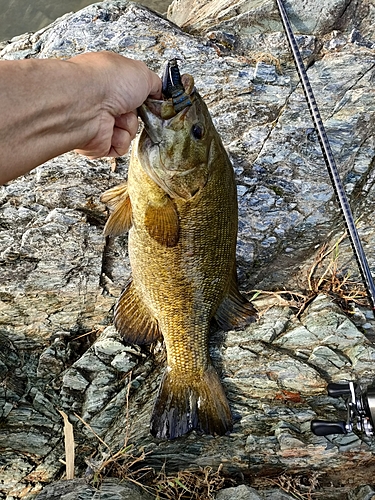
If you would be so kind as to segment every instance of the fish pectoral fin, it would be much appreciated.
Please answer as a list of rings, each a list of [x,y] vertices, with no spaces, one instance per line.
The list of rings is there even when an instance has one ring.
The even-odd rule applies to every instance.
[[[117,236],[129,230],[132,224],[132,209],[130,199],[128,192],[127,184],[123,183],[108,190],[102,194],[100,201],[106,204],[111,211],[111,213],[106,223],[104,230],[104,236]]]
[[[137,293],[132,281],[129,281],[122,293],[115,307],[114,316],[114,324],[116,328],[126,342],[137,345],[150,344],[162,338],[159,328],[157,320],[152,316],[149,310]]]
[[[162,379],[151,419],[150,428],[151,434],[155,437],[163,439],[174,439],[194,430],[212,435],[222,435],[232,430],[232,418],[228,402],[219,378],[214,368],[210,365],[202,374],[192,377],[184,373],[177,378],[172,370],[168,367]]]
[[[118,202],[128,195],[128,191],[127,182],[124,182],[109,189],[102,194],[100,198],[100,201],[111,207],[116,206]]]
[[[160,203],[149,202],[145,214],[145,226],[150,236],[161,245],[168,247],[172,247],[176,245],[179,239],[179,219],[176,207],[173,201],[169,197],[165,196],[160,201]]]
[[[226,331],[233,329],[243,328],[257,320],[258,318],[257,312],[253,305],[239,292],[237,282],[237,277],[234,273],[229,292],[220,305],[214,317],[220,328]]]

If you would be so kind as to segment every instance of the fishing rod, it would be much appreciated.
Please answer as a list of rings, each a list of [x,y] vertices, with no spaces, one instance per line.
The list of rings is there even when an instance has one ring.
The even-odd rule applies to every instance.
[[[295,38],[287,15],[281,0],[276,0],[277,5],[290,48],[292,52],[294,61],[303,89],[319,140],[323,155],[331,180],[336,195],[346,224],[350,240],[365,286],[371,307],[375,312],[375,287],[366,256],[364,252],[346,194],[342,184],[330,145],[318,108],[297,43]]]

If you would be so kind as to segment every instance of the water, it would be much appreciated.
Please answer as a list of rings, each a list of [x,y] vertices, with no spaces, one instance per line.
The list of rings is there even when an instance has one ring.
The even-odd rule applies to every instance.
[[[87,0],[0,0],[0,41],[8,40],[15,36],[28,32],[34,32],[46,26],[59,17],[68,12],[77,11],[95,2]],[[141,0],[138,2],[155,10],[160,13],[166,12],[168,6],[172,0]]]

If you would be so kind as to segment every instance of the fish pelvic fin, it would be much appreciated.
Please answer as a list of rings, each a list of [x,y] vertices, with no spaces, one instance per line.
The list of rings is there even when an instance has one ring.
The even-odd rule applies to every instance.
[[[115,307],[114,314],[114,324],[117,330],[126,342],[139,345],[150,344],[162,338],[157,321],[151,314],[147,307],[139,296],[131,280],[130,280],[123,291]]]
[[[108,190],[103,193],[100,198],[100,201],[106,204],[109,208],[111,212],[104,229],[104,236],[117,236],[129,230],[132,224],[132,210],[127,184],[123,183]]]
[[[171,369],[167,368],[162,379],[150,423],[150,430],[153,437],[170,440],[177,438],[193,430],[212,435],[223,435],[232,430],[232,418],[227,399],[217,373],[211,364],[205,371],[202,376],[188,377],[184,374],[175,378]]]
[[[168,196],[164,196],[162,199],[158,200],[158,204],[149,202],[145,214],[145,226],[150,236],[161,245],[168,247],[173,247],[178,243],[179,237],[179,219],[176,207],[173,201]]]
[[[214,317],[218,325],[222,330],[227,331],[233,329],[238,329],[243,328],[257,320],[258,318],[257,312],[254,306],[239,292],[237,282],[237,276],[234,272],[228,294],[224,299],[217,310]]]

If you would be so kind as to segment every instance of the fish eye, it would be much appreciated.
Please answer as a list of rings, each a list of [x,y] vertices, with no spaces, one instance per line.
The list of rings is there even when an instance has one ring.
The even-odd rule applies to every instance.
[[[191,132],[194,138],[199,140],[203,138],[204,132],[204,127],[200,124],[196,123],[198,124],[194,124],[191,129]]]

